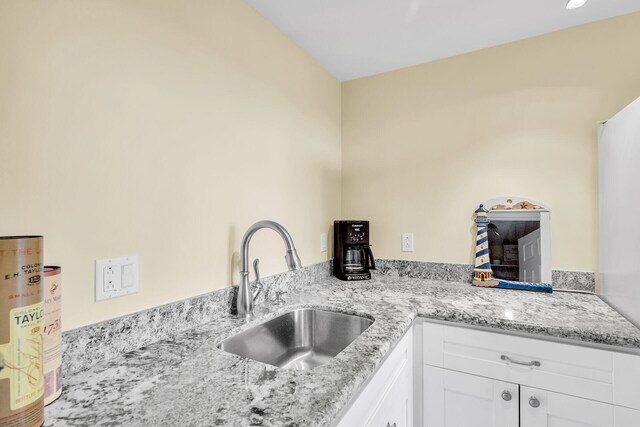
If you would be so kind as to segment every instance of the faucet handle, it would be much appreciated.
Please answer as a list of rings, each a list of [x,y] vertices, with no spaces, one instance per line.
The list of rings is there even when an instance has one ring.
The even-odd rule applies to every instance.
[[[254,270],[255,276],[255,283],[257,288],[258,288],[256,292],[253,295],[253,299],[255,300],[261,292],[264,286],[261,281],[260,279],[259,266],[259,260],[260,259],[256,258],[253,263]]]
[[[282,299],[282,295],[286,293],[285,291],[275,291],[276,297],[274,304],[279,305],[281,305],[285,303],[286,302]]]
[[[260,259],[256,258],[253,263],[254,272],[255,274],[256,282],[260,282],[259,265],[259,260]]]

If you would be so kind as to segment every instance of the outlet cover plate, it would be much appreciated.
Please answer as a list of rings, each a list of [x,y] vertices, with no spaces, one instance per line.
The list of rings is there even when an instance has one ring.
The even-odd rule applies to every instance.
[[[327,233],[321,233],[320,240],[320,251],[323,252],[327,252]]]
[[[402,233],[402,251],[405,252],[413,252],[414,250],[414,234],[412,233]]]
[[[97,260],[95,262],[95,298],[96,302],[131,294],[137,293],[139,289],[138,276],[138,256],[129,256],[125,257]]]

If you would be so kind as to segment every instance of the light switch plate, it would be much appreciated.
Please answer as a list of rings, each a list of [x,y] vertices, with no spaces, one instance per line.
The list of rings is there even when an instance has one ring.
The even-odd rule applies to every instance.
[[[138,256],[129,256],[117,258],[98,260],[95,261],[95,301],[101,301],[130,294],[137,293],[139,289],[138,276]]]

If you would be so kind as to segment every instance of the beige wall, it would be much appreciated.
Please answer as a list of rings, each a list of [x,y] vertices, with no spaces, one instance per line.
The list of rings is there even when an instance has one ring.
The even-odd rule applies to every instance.
[[[237,251],[244,230],[255,221],[267,218],[279,221],[291,231],[304,264],[319,262],[328,256],[319,250],[319,236],[340,213],[340,84],[241,0],[202,0],[36,1],[10,0],[0,2],[0,235],[34,233],[45,234],[46,263],[63,265],[64,330],[221,288],[237,281]],[[140,256],[140,291],[137,295],[94,303],[94,259],[127,255]],[[285,270],[283,244],[266,231],[256,234],[251,254],[261,258],[265,275]]]
[[[472,263],[474,240],[472,214],[478,203],[497,196],[527,196],[547,203],[551,207],[552,253],[553,268],[594,272],[597,266],[597,122],[609,117],[640,95],[640,17],[638,13],[502,46],[350,82],[343,84],[342,140],[343,148],[343,216],[369,218],[372,222],[374,252],[378,257],[461,263]],[[403,231],[415,233],[415,253],[403,253],[400,249],[400,236]]]
[[[473,239],[472,213],[479,201],[499,195],[522,195],[541,200],[552,206],[553,268],[594,271],[596,264],[596,126],[640,94],[640,54],[632,41],[640,38],[640,13],[343,84],[331,77],[242,1],[224,0],[18,1],[0,2],[0,235],[38,233],[46,235],[46,263],[64,266],[64,330],[207,292],[237,282],[238,244],[248,225],[264,217],[279,221],[291,231],[305,265],[327,259],[319,250],[319,236],[337,216],[370,218],[376,255],[380,257],[471,263]],[[126,255],[140,255],[140,294],[94,303],[94,259]],[[284,270],[283,249],[276,236],[264,231],[255,236],[251,255],[261,257],[265,276]],[[405,230],[416,234],[416,252],[400,253],[400,233]]]

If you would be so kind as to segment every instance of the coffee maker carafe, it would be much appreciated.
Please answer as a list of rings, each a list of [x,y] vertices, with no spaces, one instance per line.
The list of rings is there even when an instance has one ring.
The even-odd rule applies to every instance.
[[[333,270],[334,276],[342,280],[366,280],[371,278],[370,270],[375,268],[374,258],[369,243],[369,221],[334,221],[334,251]]]

